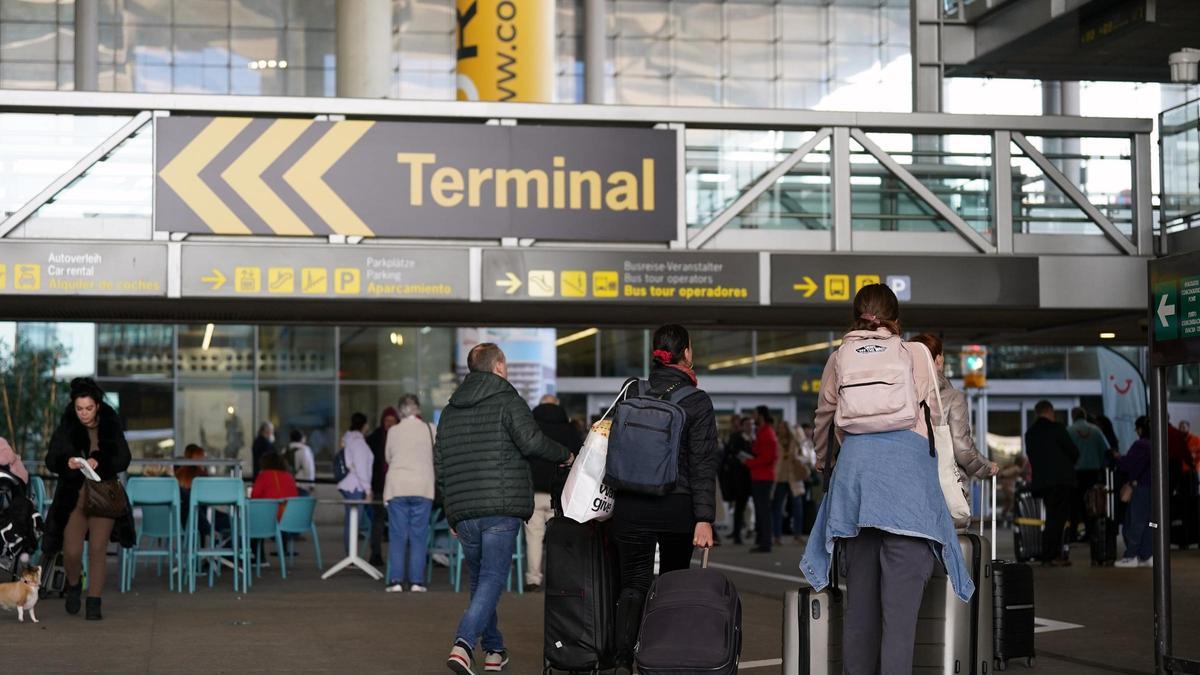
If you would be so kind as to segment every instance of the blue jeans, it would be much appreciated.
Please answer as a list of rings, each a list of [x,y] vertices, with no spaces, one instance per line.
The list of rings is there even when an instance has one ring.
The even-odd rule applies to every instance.
[[[1123,532],[1126,548],[1124,557],[1136,557],[1141,560],[1149,560],[1153,554],[1153,532],[1149,526],[1151,515],[1151,487],[1147,485],[1138,485],[1134,490],[1132,498],[1126,510],[1126,519]]]
[[[370,519],[368,511],[365,505],[354,507],[359,509],[358,525],[359,531],[354,536],[360,534],[365,535],[369,533],[370,523]],[[350,549],[350,515],[351,507],[346,507],[344,519],[344,543],[345,549],[348,553]],[[339,490],[343,497],[348,500],[366,500],[366,492],[362,490],[351,491]]]
[[[516,538],[521,532],[521,520],[515,517],[492,516],[458,522],[456,530],[471,577],[471,601],[457,628],[456,641],[472,649],[481,635],[484,650],[496,652],[504,650],[504,640],[499,630],[496,609],[501,594],[505,588],[516,544]]]
[[[406,582],[425,585],[426,556],[432,499],[414,496],[392,498],[387,503],[389,530],[388,563],[390,585]],[[406,544],[408,556],[406,560],[405,555]],[[407,559],[407,575],[405,564]]]

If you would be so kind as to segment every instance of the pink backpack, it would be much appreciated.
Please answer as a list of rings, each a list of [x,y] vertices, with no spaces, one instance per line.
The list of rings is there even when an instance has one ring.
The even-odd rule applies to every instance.
[[[838,350],[838,401],[834,421],[837,427],[850,434],[862,434],[914,429],[918,423],[920,412],[913,371],[913,358],[900,337],[873,331],[854,331],[847,334]]]

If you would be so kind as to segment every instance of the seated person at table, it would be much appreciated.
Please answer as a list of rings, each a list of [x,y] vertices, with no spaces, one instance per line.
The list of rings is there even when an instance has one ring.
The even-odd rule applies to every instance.
[[[182,525],[186,528],[189,512],[190,494],[193,480],[198,477],[202,477],[207,475],[206,467],[194,466],[178,466],[173,470],[180,488],[181,506],[181,517]],[[205,449],[195,444],[188,444],[185,449],[184,458],[189,460],[205,458]],[[210,526],[207,519],[207,515],[202,509],[199,519],[199,530],[202,537],[209,534]]]
[[[278,452],[271,452],[264,455],[261,459],[260,470],[254,482],[251,493],[251,499],[287,499],[299,496],[298,488],[285,459]],[[281,518],[286,504],[279,504],[277,519]]]

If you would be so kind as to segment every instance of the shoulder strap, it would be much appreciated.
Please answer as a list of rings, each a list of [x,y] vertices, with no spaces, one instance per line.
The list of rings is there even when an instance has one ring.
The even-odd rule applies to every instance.
[[[681,385],[677,384],[668,389],[664,394],[663,398],[674,404],[678,404],[686,398],[700,391],[695,386],[689,385]]]
[[[607,410],[601,417],[599,421],[606,419],[620,402],[625,398],[627,392],[629,392],[631,387],[635,385],[640,385],[640,381],[635,378],[629,378],[624,384],[612,403]]]
[[[926,362],[931,382],[943,421],[945,421],[945,411],[940,394],[940,384],[935,371],[932,355],[927,348],[923,346],[919,351]],[[931,457],[936,457],[936,447],[934,433],[934,429],[931,418],[931,411],[927,402],[923,400],[921,403],[923,410],[926,423]]]

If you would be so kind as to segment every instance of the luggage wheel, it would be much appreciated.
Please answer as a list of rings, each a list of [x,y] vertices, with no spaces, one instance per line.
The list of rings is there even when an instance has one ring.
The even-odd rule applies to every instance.
[[[1026,664],[1028,668],[1032,669],[1035,665],[1035,661],[1034,657],[1031,656],[1026,659]]]
[[[1007,671],[1007,660],[1003,659],[995,659],[995,671]]]

